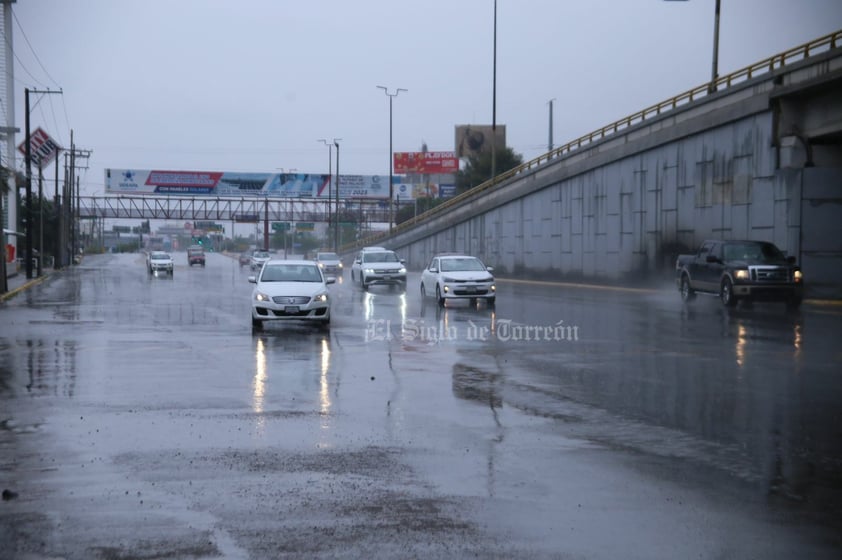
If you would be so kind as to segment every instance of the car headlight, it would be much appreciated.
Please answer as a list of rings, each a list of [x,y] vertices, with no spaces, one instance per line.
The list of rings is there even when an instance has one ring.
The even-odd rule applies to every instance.
[[[739,280],[748,280],[749,276],[749,271],[747,270],[736,270],[735,273],[735,278]]]
[[[400,274],[406,274],[407,271],[406,268],[403,267],[398,270],[399,275]]]
[[[254,298],[257,301],[263,302],[267,302],[271,300],[270,296],[266,294],[260,292],[256,292]]]
[[[368,268],[367,268],[363,271],[367,274],[372,274],[374,273],[374,269]]]
[[[319,302],[327,302],[328,300],[328,294],[326,293],[316,295],[313,299],[314,301]]]
[[[324,268],[325,264],[324,266],[324,263],[318,263],[319,268]]]
[[[801,282],[803,278],[802,273],[800,270],[796,270],[793,274],[793,278],[795,282]]]
[[[453,278],[448,277],[444,277],[443,276],[442,281],[446,283],[455,282],[455,279]]]
[[[338,264],[338,268],[343,268],[343,264],[341,262],[339,263]]]
[[[490,290],[494,292],[496,292],[496,286],[492,284],[490,287]]]

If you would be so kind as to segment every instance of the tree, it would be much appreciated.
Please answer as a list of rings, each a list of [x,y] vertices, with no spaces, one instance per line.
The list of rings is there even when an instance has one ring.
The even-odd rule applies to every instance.
[[[491,169],[492,163],[491,152],[483,152],[479,154],[470,156],[464,168],[456,173],[456,187],[457,193],[461,193],[483,183],[491,178]],[[523,158],[521,154],[517,154],[509,147],[497,150],[496,159],[496,172],[498,175],[516,167],[523,163]]]

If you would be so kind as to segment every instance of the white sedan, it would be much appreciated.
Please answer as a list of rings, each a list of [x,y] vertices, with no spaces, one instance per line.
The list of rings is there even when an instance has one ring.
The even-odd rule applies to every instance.
[[[486,267],[477,257],[466,255],[435,255],[421,274],[421,291],[422,299],[430,296],[435,297],[439,305],[444,306],[447,299],[468,299],[473,306],[480,299],[484,299],[489,307],[496,304],[496,287],[491,267]]]
[[[161,272],[168,273],[171,277],[173,274],[174,264],[171,255],[165,252],[159,251],[153,251],[148,254],[147,261],[147,266],[149,274],[152,275]]]
[[[327,328],[330,323],[330,298],[327,285],[335,282],[334,276],[326,277],[315,262],[307,260],[269,260],[262,267],[257,276],[249,276],[248,281],[255,284],[251,297],[252,317],[252,326],[254,330],[261,330],[265,321],[294,321],[309,322]]]

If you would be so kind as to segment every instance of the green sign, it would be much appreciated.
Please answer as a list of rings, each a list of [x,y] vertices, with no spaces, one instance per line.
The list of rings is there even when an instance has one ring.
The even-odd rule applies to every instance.
[[[312,222],[299,222],[297,223],[296,224],[296,230],[299,231],[314,231],[316,225]]]
[[[286,231],[290,230],[290,223],[288,222],[273,222],[272,225],[272,230],[275,231]]]

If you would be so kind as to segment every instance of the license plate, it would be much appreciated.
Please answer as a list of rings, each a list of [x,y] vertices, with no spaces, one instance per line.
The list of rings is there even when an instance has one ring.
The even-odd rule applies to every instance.
[[[299,311],[299,307],[297,306],[285,306],[285,313],[298,313]]]
[[[391,276],[389,275],[384,275],[383,278],[385,280],[390,280],[391,278]]]
[[[464,290],[468,293],[475,293],[477,290],[477,288],[473,286],[467,286]]]

